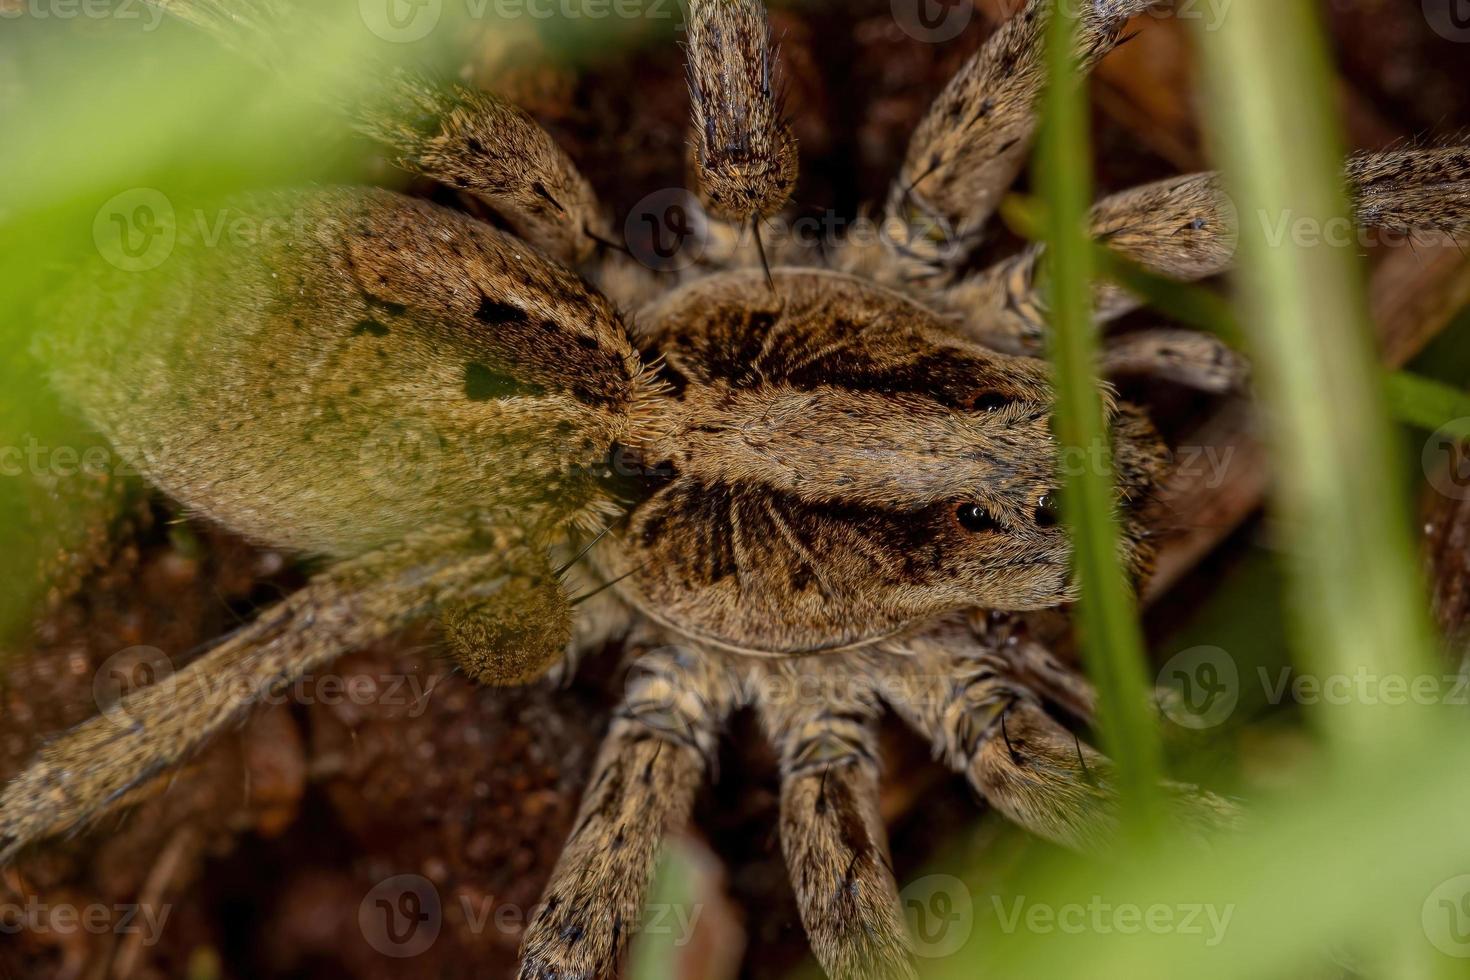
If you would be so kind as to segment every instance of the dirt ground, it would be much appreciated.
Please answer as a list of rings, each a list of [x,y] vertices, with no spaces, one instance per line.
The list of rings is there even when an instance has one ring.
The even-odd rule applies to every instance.
[[[231,978],[484,978],[511,975],[523,917],[533,907],[571,823],[582,783],[621,682],[615,650],[589,664],[570,685],[510,692],[481,689],[451,674],[427,630],[345,657],[327,676],[310,678],[84,837],[38,848],[0,876],[0,966],[0,978]],[[114,669],[168,668],[304,581],[301,568],[201,523],[179,523],[165,501],[143,498],[132,504],[96,569],[70,595],[58,596],[9,660],[0,715],[0,778],[15,773],[44,736],[92,715]],[[963,36],[943,46],[919,42],[898,28],[887,0],[778,6],[775,21],[803,166],[797,205],[850,215],[882,194],[912,129],[943,82],[986,37],[1006,0],[975,0],[978,15]],[[683,184],[687,109],[681,57],[669,35],[542,63],[542,51],[521,52],[521,67],[493,73],[473,48],[467,63],[525,104],[561,140],[620,217],[650,191]],[[700,858],[707,909],[689,971],[702,976],[776,976],[802,963],[805,947],[776,843],[776,770],[748,719],[737,719],[686,849]],[[1436,34],[1415,0],[1334,0],[1328,7],[1341,73],[1342,106],[1353,145],[1377,148],[1401,139],[1460,132],[1470,121],[1470,47]],[[1102,65],[1094,89],[1098,183],[1106,191],[1204,165],[1188,25],[1175,18],[1142,18],[1139,35]],[[900,881],[940,848],[962,840],[967,851],[1004,848],[991,862],[999,879],[1036,844],[979,811],[963,785],[930,763],[922,746],[895,728],[886,735],[890,778],[884,801]],[[413,957],[384,956],[382,939],[359,918],[376,890],[402,874],[431,881],[443,909],[434,943]],[[1166,427],[1181,432],[1217,404],[1167,391],[1150,393]],[[1179,588],[1188,596],[1216,582],[1249,531],[1230,536],[1205,579],[1185,577]],[[108,928],[67,930],[56,917],[65,907],[100,908]],[[159,930],[116,927],[132,905],[168,912]],[[10,928],[17,905],[31,926]]]

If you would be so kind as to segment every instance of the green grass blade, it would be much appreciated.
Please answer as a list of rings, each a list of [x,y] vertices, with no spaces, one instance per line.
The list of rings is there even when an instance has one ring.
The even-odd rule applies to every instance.
[[[1150,826],[1161,768],[1161,748],[1154,720],[1149,714],[1144,651],[1133,595],[1119,562],[1120,538],[1114,514],[1116,500],[1109,440],[1095,373],[1097,347],[1091,312],[1092,246],[1085,226],[1091,193],[1084,93],[1077,80],[1073,56],[1077,20],[1073,6],[1062,4],[1048,27],[1048,63],[1051,80],[1044,98],[1044,123],[1038,149],[1038,185],[1045,196],[1052,331],[1051,358],[1055,367],[1056,395],[1055,428],[1065,457],[1103,461],[1103,466],[1079,466],[1066,473],[1065,513],[1073,532],[1076,565],[1082,585],[1079,619],[1087,668],[1099,692],[1102,742],[1117,763],[1120,795],[1126,812],[1132,811],[1141,827]]]
[[[1326,673],[1365,668],[1385,673],[1408,673],[1429,661],[1430,640],[1410,541],[1406,494],[1395,473],[1381,374],[1372,345],[1362,274],[1349,248],[1268,242],[1272,216],[1327,223],[1344,220],[1348,210],[1340,184],[1342,145],[1336,129],[1331,77],[1321,30],[1310,0],[1239,4],[1202,42],[1216,149],[1241,208],[1242,322],[1254,360],[1261,397],[1270,416],[1278,472],[1275,504],[1291,559],[1294,645],[1302,662]],[[1330,713],[1335,734],[1383,734],[1364,720],[1377,713],[1365,709]]]
[[[689,856],[678,843],[674,841],[661,849],[653,881],[645,907],[645,918],[656,916],[657,927],[645,929],[639,924],[633,924],[636,934],[630,945],[626,975],[629,980],[673,980],[681,974],[678,968],[681,951],[693,938],[672,924],[693,923],[698,911],[696,891],[697,873]],[[671,910],[678,910],[678,915],[666,914]]]
[[[1432,431],[1447,425],[1459,430],[1454,433],[1461,438],[1470,438],[1470,394],[1452,386],[1409,372],[1402,371],[1389,374],[1386,379],[1386,393],[1391,414],[1397,421]]]

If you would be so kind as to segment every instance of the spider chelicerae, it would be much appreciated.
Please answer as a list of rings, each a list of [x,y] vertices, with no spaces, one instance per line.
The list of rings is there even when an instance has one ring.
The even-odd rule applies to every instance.
[[[878,808],[877,720],[891,708],[1002,813],[1041,836],[1082,849],[1106,844],[1114,823],[1110,765],[1053,715],[1089,716],[1088,692],[1040,646],[980,613],[1046,609],[1075,599],[1066,529],[1057,521],[1057,452],[1052,438],[1039,246],[976,273],[966,261],[1033,142],[1048,1],[1030,1],[961,69],[917,130],[881,213],[882,233],[818,253],[746,234],[786,208],[797,176],[797,144],[783,116],[767,18],[758,0],[690,0],[687,24],[694,178],[708,217],[711,255],[676,272],[648,268],[620,249],[588,182],[529,116],[490,94],[388,68],[347,111],[409,169],[476,198],[514,234],[422,200],[364,187],[254,193],[231,204],[242,215],[300,232],[220,245],[183,229],[173,256],[153,269],[91,267],[57,300],[42,344],[58,390],[157,486],[188,508],[258,541],[331,560],[304,588],[221,641],[163,689],[145,688],[53,742],[0,796],[0,860],[47,835],[83,826],[247,711],[266,691],[426,617],[439,620],[447,650],[469,675],[492,685],[527,684],[619,639],[633,660],[628,688],[589,779],[574,828],[523,943],[524,977],[589,977],[612,972],[641,910],[662,835],[687,819],[728,715],[751,707],[781,759],[781,838],[804,923],[819,961],[833,977],[913,974]],[[1129,261],[1178,280],[1222,273],[1234,254],[1234,218],[1217,176],[1199,173],[1107,197],[1093,211],[1093,232]],[[1455,147],[1356,156],[1346,167],[1360,221],[1406,231],[1464,232],[1470,154]],[[1148,505],[1168,457],[1142,411],[1107,398],[1127,559],[1139,576],[1148,570]],[[1240,359],[1207,335],[1161,330],[1130,333],[1105,347],[1105,371],[1153,373],[1214,392],[1240,381]],[[263,1],[162,5],[236,43],[294,14]],[[1102,57],[1153,0],[1095,0],[1082,12],[1077,53],[1085,66]],[[1232,821],[1232,805],[1201,789],[1171,785],[1180,817],[1205,831]],[[1139,305],[1130,292],[1100,283],[1096,315],[1104,323]],[[414,449],[385,468],[384,445]]]

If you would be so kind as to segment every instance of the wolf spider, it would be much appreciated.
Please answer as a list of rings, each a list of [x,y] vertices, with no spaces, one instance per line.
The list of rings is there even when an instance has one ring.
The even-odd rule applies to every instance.
[[[766,14],[758,0],[690,0],[687,30],[694,177],[723,251],[669,278],[614,249],[592,187],[529,116],[489,94],[390,69],[376,73],[374,95],[349,108],[359,128],[393,150],[401,166],[479,199],[514,235],[447,208],[375,188],[256,193],[234,205],[256,219],[305,215],[308,234],[249,246],[209,247],[181,231],[176,256],[146,275],[96,266],[59,300],[44,344],[58,390],[157,486],[188,508],[256,540],[333,560],[302,589],[219,642],[162,689],[145,688],[50,743],[0,797],[0,861],[45,836],[82,827],[246,712],[266,691],[428,616],[440,621],[446,648],[468,675],[491,685],[526,684],[619,637],[632,653],[632,676],[590,776],[575,825],[524,939],[522,977],[590,977],[611,972],[639,916],[662,835],[688,819],[727,715],[750,706],[780,755],[780,836],[806,931],[830,976],[911,976],[914,969],[878,810],[877,720],[890,707],[1001,813],[1041,836],[1080,849],[1106,845],[1115,822],[1111,765],[1055,717],[1089,718],[1090,693],[1042,648],[976,612],[1043,610],[1075,599],[1066,528],[1060,523],[1047,365],[1037,358],[1047,326],[1037,247],[973,275],[964,262],[1033,142],[1049,1],[1032,0],[964,65],[919,126],[883,208],[884,236],[819,255],[765,249],[741,231],[781,212],[796,180],[797,147],[782,112]],[[1177,177],[1104,199],[1092,213],[1093,232],[1121,255],[1156,273],[1188,281],[1225,271],[1235,244],[1230,206],[1214,173]],[[1356,156],[1346,168],[1360,220],[1393,228],[1464,233],[1470,152],[1452,147]],[[1141,411],[1108,396],[1121,521],[1131,571],[1147,574],[1150,493],[1168,469],[1165,448]],[[1148,372],[1217,392],[1241,380],[1240,359],[1205,335],[1163,330],[1130,334],[1104,347],[1107,373]],[[168,0],[163,6],[229,38],[295,16],[269,0]],[[1077,58],[1091,67],[1154,0],[1100,0],[1082,7]],[[1171,783],[1179,817],[1202,832],[1232,820],[1232,805],[1207,792]],[[390,474],[364,464],[370,447],[408,437],[420,455]],[[1100,282],[1096,306],[1100,324],[1138,306],[1132,294]]]

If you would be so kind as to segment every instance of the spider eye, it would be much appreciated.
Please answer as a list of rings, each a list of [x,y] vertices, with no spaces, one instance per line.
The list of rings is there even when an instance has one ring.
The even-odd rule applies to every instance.
[[[999,530],[1000,525],[991,514],[978,504],[967,503],[961,505],[957,508],[956,517],[961,527],[970,532],[977,533],[988,531]]]
[[[999,410],[1009,403],[1009,399],[1004,395],[995,391],[983,391],[976,395],[972,402],[972,408],[977,411],[992,412]]]
[[[1041,527],[1048,528],[1057,525],[1062,519],[1060,495],[1058,491],[1050,491],[1039,497],[1033,516],[1036,524]]]

